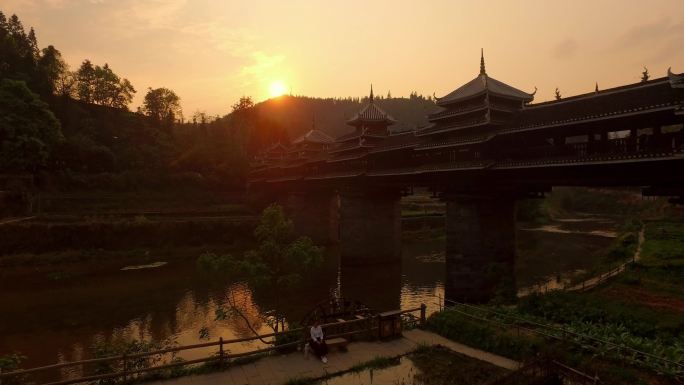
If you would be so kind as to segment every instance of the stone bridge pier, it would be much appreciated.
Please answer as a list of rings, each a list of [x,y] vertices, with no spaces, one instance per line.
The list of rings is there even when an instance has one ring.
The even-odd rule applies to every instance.
[[[358,189],[360,190],[340,191],[340,243],[341,263],[348,266],[392,262],[399,262],[401,255],[401,214],[400,201],[401,195],[399,190],[375,189]]]
[[[308,190],[289,191],[280,199],[280,203],[283,207],[288,217],[292,220],[295,231],[298,235],[307,236],[311,238],[315,244],[322,245],[327,245],[339,242],[339,198],[336,192],[332,190],[306,189]]]
[[[461,302],[478,303],[486,302],[495,297],[514,298],[516,294],[516,288],[514,270],[516,244],[515,239],[515,200],[514,196],[498,195],[445,195],[444,199],[447,203],[446,232],[446,268],[445,299]]]

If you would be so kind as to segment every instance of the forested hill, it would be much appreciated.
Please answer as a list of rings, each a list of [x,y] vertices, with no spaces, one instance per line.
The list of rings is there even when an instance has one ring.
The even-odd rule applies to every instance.
[[[239,189],[243,186],[250,160],[257,154],[276,142],[284,143],[308,131],[313,125],[334,137],[342,135],[352,130],[346,123],[369,99],[349,98],[319,98],[295,96],[283,96],[255,104],[246,96],[233,105],[231,112],[220,118],[213,118],[199,111],[191,116],[182,113],[180,96],[166,87],[148,88],[142,104],[134,113],[129,108],[136,90],[132,84],[107,64],[96,64],[85,58],[79,67],[70,70],[58,49],[51,45],[39,49],[37,33],[31,28],[25,28],[17,15],[7,16],[0,10],[0,174],[40,175],[43,180],[55,180],[67,188],[82,186],[96,188],[136,188],[153,180],[150,176],[178,175],[185,174],[204,180],[212,180],[221,186]],[[437,108],[433,101],[414,92],[407,98],[375,97],[376,103],[396,119],[395,131],[411,130],[427,124],[426,116]],[[110,179],[113,183],[99,183]]]
[[[345,123],[368,102],[367,98],[359,100],[350,98],[342,99],[305,97],[301,96],[282,96],[256,104],[253,108],[262,116],[277,122],[287,131],[289,137],[293,139],[309,130],[315,119],[315,127],[334,137],[340,136],[351,131],[351,127]],[[438,109],[432,99],[413,94],[410,98],[375,98],[375,102],[398,121],[392,128],[395,131],[411,130],[427,124],[427,115]]]

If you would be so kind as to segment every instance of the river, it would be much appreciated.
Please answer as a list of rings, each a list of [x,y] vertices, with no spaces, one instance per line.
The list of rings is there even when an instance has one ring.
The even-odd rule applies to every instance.
[[[229,293],[248,310],[244,313],[253,328],[262,332],[270,332],[259,316],[272,308],[272,300],[276,295],[287,304],[286,318],[290,321],[299,321],[312,309],[313,305],[333,295],[358,300],[377,311],[416,307],[423,303],[428,304],[428,310],[435,310],[444,289],[444,238],[426,240],[404,240],[401,263],[378,266],[340,268],[336,248],[328,248],[325,265],[291,293],[274,293],[253,291],[244,282],[208,281],[195,267],[195,255],[144,268],[121,270],[124,266],[59,280],[46,279],[44,273],[4,271],[0,277],[0,355],[18,352],[28,357],[23,366],[30,367],[91,358],[90,349],[97,342],[121,338],[125,339],[166,340],[182,345],[199,343],[200,330],[206,326],[211,340],[238,338],[252,335],[242,318],[235,316],[219,321],[215,321],[215,309],[225,302]],[[615,231],[615,221],[610,219],[583,218],[556,222],[541,228],[522,224],[518,232],[518,254],[516,277],[519,287],[525,287],[541,283],[559,275],[567,275],[592,266],[599,251],[612,243],[611,232]],[[258,347],[258,343],[246,343],[232,348],[233,353]],[[199,351],[183,357],[189,359],[208,353]]]

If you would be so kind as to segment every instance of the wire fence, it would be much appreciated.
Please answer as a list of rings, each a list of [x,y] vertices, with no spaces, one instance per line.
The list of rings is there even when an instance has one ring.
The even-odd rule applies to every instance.
[[[576,345],[582,348],[600,352],[612,352],[613,356],[617,357],[626,362],[633,363],[643,360],[649,362],[656,362],[655,366],[668,372],[679,378],[684,377],[684,363],[676,361],[636,349],[632,347],[574,331],[558,325],[546,324],[505,313],[492,309],[445,299],[439,299],[445,306],[440,306],[440,311],[453,311],[475,321],[488,323],[509,330],[515,330],[518,336],[522,332],[537,335],[546,339],[550,339]],[[450,305],[447,309],[446,304]]]

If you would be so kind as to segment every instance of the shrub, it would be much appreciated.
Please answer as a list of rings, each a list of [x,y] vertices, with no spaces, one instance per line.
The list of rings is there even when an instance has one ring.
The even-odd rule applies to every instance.
[[[428,319],[427,328],[447,338],[461,342],[467,345],[515,359],[522,360],[535,356],[542,344],[540,340],[527,336],[519,335],[503,330],[498,330],[485,322],[479,322],[457,312],[447,310],[434,314]]]

